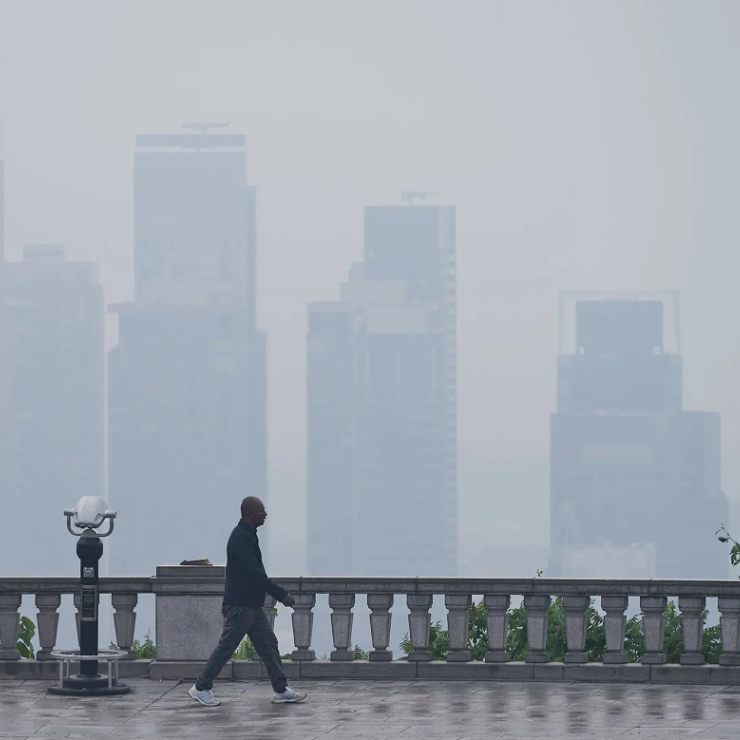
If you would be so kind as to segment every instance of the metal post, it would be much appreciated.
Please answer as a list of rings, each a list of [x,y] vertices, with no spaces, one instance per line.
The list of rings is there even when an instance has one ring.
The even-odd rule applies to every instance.
[[[103,553],[103,545],[97,533],[93,530],[87,529],[78,540],[77,547],[77,554],[80,560],[81,595],[80,618],[80,654],[89,656],[98,655],[98,611],[99,595],[98,591],[99,563]],[[98,660],[82,660],[80,666],[80,675],[87,677],[99,677],[99,672]]]
[[[99,614],[99,562],[103,554],[102,538],[111,535],[116,512],[108,511],[105,501],[98,497],[82,497],[75,509],[65,510],[68,532],[79,538],[76,550],[80,563],[79,622],[79,652],[68,650],[52,650],[50,657],[60,660],[60,684],[48,688],[49,693],[62,695],[93,696],[117,695],[129,693],[132,688],[118,683],[117,660],[126,655],[126,651],[116,650],[99,650],[98,644],[99,636],[98,624]],[[72,677],[70,667],[72,659],[79,659],[80,672]],[[101,675],[99,671],[99,658],[107,661],[107,674]],[[108,532],[100,533],[96,531],[106,519],[110,520]],[[113,678],[111,662],[115,663],[116,674]],[[67,663],[66,676],[62,668]]]

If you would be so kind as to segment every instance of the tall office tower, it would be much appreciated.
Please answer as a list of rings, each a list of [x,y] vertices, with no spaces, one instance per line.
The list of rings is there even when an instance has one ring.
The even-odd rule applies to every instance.
[[[680,352],[679,302],[677,293],[622,295],[564,293],[561,302],[561,352],[558,363],[558,409],[551,419],[551,559],[548,575],[563,576],[698,578],[723,578],[727,576],[726,552],[717,545],[714,532],[727,518],[727,501],[720,487],[720,419],[717,413],[682,410],[682,362]]]
[[[4,500],[9,494],[9,453],[11,434],[10,420],[12,392],[12,382],[9,334],[7,328],[5,302],[1,299],[5,294],[4,280],[5,270],[5,257],[4,240],[5,236],[4,219],[4,162],[0,161],[0,498]]]
[[[104,488],[104,299],[95,264],[67,261],[64,247],[56,245],[34,245],[23,248],[23,262],[6,262],[3,300],[12,362],[12,393],[10,423],[10,447],[7,451],[3,497],[4,517],[9,527],[26,528],[43,547],[27,547],[19,560],[16,539],[0,538],[0,560],[3,572],[13,571],[19,575],[50,575],[50,567],[60,575],[69,573],[76,560],[61,513],[84,495],[103,496]]]
[[[455,208],[411,206],[366,208],[364,262],[354,265],[337,301],[309,306],[308,361],[308,481],[309,569],[314,574],[395,575],[454,576],[457,556],[456,527]]]
[[[204,557],[223,562],[226,536],[238,518],[238,504],[245,495],[266,496],[266,335],[256,329],[256,270],[255,189],[247,184],[246,140],[243,135],[207,133],[190,134],[138,136],[134,161],[135,247],[135,300],[112,308],[119,315],[119,342],[109,358],[109,482],[111,502],[120,513],[117,554],[112,556],[113,572],[152,572],[159,564]]]

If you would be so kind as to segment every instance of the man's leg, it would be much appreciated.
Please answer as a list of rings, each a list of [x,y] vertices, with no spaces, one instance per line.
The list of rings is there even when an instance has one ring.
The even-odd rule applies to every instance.
[[[268,672],[274,692],[283,693],[287,686],[287,679],[283,671],[282,662],[279,651],[277,639],[262,608],[254,609],[255,614],[248,628],[247,633],[256,651],[263,661]]]
[[[195,684],[197,691],[208,691],[212,689],[214,680],[234,653],[243,639],[250,625],[250,609],[244,607],[226,606],[224,616],[224,627],[220,640]]]

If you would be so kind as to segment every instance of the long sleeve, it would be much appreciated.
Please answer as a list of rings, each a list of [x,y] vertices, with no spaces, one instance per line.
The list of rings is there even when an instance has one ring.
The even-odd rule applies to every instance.
[[[279,602],[282,603],[288,594],[284,589],[270,579],[266,578],[265,590]]]
[[[229,558],[239,563],[239,570],[249,587],[250,591],[265,591],[282,603],[288,593],[267,577],[260,555],[259,547],[254,535],[246,537],[240,538],[234,545],[235,551],[229,554]]]

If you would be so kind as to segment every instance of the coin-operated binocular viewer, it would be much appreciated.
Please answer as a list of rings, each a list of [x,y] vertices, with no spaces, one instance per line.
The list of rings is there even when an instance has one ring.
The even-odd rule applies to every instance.
[[[123,650],[98,650],[99,562],[103,554],[103,545],[101,538],[109,536],[113,531],[116,512],[108,510],[105,500],[99,497],[87,496],[80,499],[74,509],[65,510],[68,532],[79,538],[76,549],[80,564],[79,651],[54,651],[51,656],[60,661],[60,685],[48,688],[50,693],[69,695],[118,695],[130,692],[131,688],[118,682],[118,659],[127,655]],[[100,674],[99,661],[105,661],[108,665],[108,674]],[[71,664],[79,661],[80,673],[71,676]],[[98,530],[108,519],[108,532],[98,532]]]

